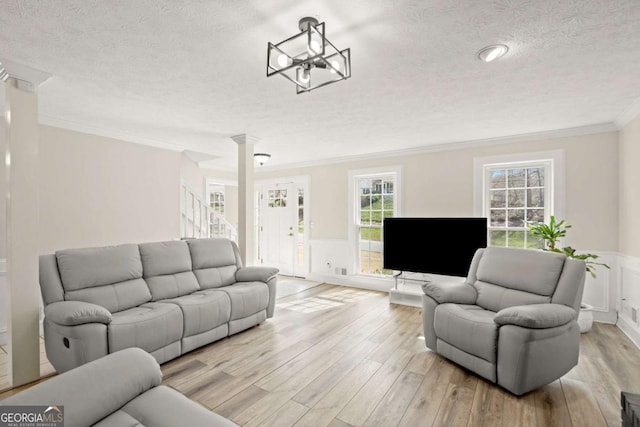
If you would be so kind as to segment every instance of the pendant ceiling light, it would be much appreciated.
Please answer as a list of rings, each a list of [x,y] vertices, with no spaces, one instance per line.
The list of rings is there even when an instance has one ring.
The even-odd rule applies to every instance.
[[[279,74],[286,78],[296,85],[297,94],[308,92],[314,89],[352,77],[351,76],[350,49],[338,50],[325,36],[325,24],[312,17],[305,17],[299,20],[299,33],[277,44],[268,43],[267,67],[267,77]]]
[[[264,165],[264,163],[265,163],[270,159],[271,155],[266,153],[255,153],[254,155],[254,159],[258,162],[260,166]]]

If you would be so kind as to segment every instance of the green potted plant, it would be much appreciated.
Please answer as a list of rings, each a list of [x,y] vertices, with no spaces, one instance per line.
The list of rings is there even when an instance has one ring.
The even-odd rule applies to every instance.
[[[566,236],[567,229],[572,227],[563,220],[558,221],[554,216],[551,216],[548,224],[541,222],[532,222],[528,224],[531,235],[540,238],[544,243],[544,250],[555,252],[562,253],[569,257],[585,261],[586,270],[594,279],[596,276],[596,269],[599,265],[608,269],[611,267],[604,263],[597,262],[598,255],[587,253],[576,253],[576,250],[570,246],[558,248],[559,239]],[[581,332],[586,332],[591,329],[593,319],[592,306],[582,303],[580,313],[578,320]]]

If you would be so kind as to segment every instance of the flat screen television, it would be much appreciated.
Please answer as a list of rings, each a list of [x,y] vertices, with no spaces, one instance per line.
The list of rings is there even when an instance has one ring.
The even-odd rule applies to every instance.
[[[487,246],[487,218],[469,217],[446,217],[438,218],[397,217],[385,219],[383,231],[384,268],[405,272],[426,273],[466,277],[472,258],[478,248],[483,248]]]

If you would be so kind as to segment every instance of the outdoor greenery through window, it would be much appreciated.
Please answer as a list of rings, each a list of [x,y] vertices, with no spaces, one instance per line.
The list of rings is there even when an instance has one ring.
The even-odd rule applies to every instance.
[[[549,186],[549,168],[543,164],[512,167],[487,167],[487,186],[486,193],[488,200],[486,204],[487,210],[486,214],[489,219],[489,245],[526,248],[543,248],[543,241],[530,235],[527,223],[532,222],[543,222],[550,215],[549,208],[550,203]]]
[[[210,194],[210,207],[216,212],[223,216],[225,212],[225,201],[224,192],[220,191],[212,191]]]
[[[216,185],[209,187],[209,204],[211,208],[209,222],[209,237],[226,237],[226,225],[223,220],[225,215],[225,198],[224,187]]]
[[[359,240],[358,244],[359,252],[359,270],[361,274],[376,275],[391,274],[391,271],[383,269],[383,219],[395,216],[395,174],[386,174],[382,175],[357,177],[357,184],[359,199],[357,206],[357,223]]]

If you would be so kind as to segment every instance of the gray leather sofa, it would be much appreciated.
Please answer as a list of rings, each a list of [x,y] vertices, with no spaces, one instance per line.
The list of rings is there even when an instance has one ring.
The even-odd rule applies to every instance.
[[[166,427],[186,426],[195,427],[233,427],[237,425],[231,421],[210,411],[198,403],[191,400],[172,388],[161,385],[162,374],[157,361],[146,352],[138,348],[131,348],[116,352],[44,381],[1,401],[0,406],[32,405],[43,406],[43,411],[52,405],[62,406],[63,424],[67,427],[129,427],[133,426]]]
[[[40,257],[40,283],[44,304],[44,335],[47,357],[56,370],[60,373],[119,350],[138,346],[150,353],[161,364],[192,350],[259,324],[274,314],[278,269],[269,267],[243,267],[236,243],[226,239],[191,239],[91,248],[61,250]]]
[[[443,285],[434,282],[423,285],[423,322],[426,346],[454,362],[501,386],[515,395],[520,395],[556,380],[575,366],[579,357],[580,334],[577,322],[585,281],[585,263],[558,253],[537,250],[491,247],[478,250],[473,258],[466,280],[460,283]]]

